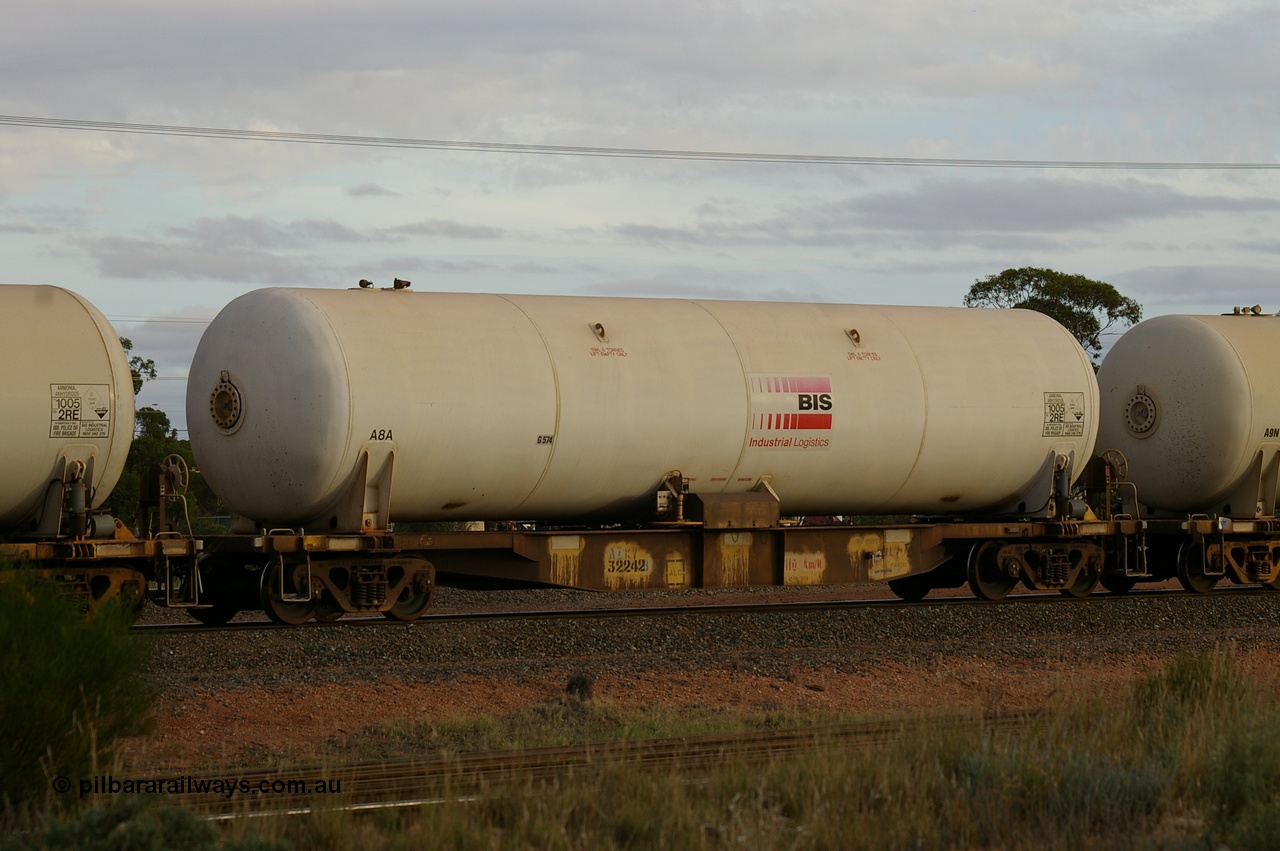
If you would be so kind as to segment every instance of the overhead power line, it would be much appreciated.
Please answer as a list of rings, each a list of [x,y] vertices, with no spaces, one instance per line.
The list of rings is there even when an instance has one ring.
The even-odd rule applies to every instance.
[[[107,316],[111,322],[117,322],[127,324],[151,324],[155,323],[172,324],[209,324],[213,317],[207,318],[151,317]]]
[[[0,115],[0,125],[97,132],[328,145],[586,157],[828,165],[969,168],[1158,170],[1257,170],[1280,169],[1280,163],[1105,161],[940,158],[819,155],[551,145],[304,133],[129,123]]]

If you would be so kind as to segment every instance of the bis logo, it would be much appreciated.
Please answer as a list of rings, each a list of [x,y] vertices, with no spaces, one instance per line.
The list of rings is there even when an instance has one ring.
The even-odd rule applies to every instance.
[[[798,395],[798,409],[801,411],[828,411],[832,409],[832,398],[830,393],[823,393],[803,394]]]

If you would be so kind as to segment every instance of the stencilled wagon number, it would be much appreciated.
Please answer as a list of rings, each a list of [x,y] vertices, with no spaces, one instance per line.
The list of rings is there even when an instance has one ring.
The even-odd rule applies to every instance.
[[[648,572],[650,569],[650,565],[647,559],[641,558],[609,558],[606,567],[607,571],[612,574],[627,573],[637,573]]]
[[[551,445],[554,441],[554,435],[538,435],[536,441],[536,445]]]
[[[57,412],[55,417],[59,421],[76,421],[80,420],[81,405],[81,399],[77,396],[73,397],[59,397],[55,399]]]
[[[653,561],[650,554],[634,544],[627,543],[607,547],[605,551],[605,572],[607,576],[626,576],[640,574],[646,574],[652,571]]]

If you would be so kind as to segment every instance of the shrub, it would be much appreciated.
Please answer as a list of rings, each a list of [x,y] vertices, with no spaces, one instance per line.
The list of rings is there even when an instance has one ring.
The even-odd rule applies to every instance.
[[[1186,723],[1205,711],[1220,715],[1225,710],[1232,710],[1249,695],[1248,679],[1237,666],[1231,653],[1225,650],[1218,650],[1211,653],[1179,655],[1165,663],[1160,669],[1139,682],[1132,691],[1131,708],[1139,723],[1165,728]]]
[[[251,836],[238,841],[224,841],[211,823],[184,809],[155,807],[147,799],[137,796],[119,796],[107,807],[90,809],[74,818],[52,821],[41,837],[12,837],[0,845],[0,851],[133,851],[169,851],[174,848],[189,851],[286,851],[290,846],[284,841]]]
[[[96,767],[106,768],[116,739],[144,731],[154,694],[141,675],[150,652],[147,643],[127,631],[131,615],[122,605],[112,602],[87,621],[54,584],[12,571],[0,585],[0,680],[0,728],[6,733],[0,744],[0,797],[10,805],[39,799],[49,791],[52,779],[61,776],[74,781],[93,776]]]
[[[1260,717],[1246,717],[1237,719],[1229,725],[1210,763],[1207,781],[1207,838],[1235,849],[1268,849],[1280,847],[1280,737],[1280,720],[1273,713]]]

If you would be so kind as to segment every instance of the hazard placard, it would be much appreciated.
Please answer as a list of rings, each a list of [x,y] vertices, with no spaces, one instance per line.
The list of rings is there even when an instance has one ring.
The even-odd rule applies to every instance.
[[[110,403],[111,398],[109,385],[91,384],[50,384],[51,418],[50,438],[83,439],[108,438],[111,433],[112,413]]]
[[[1085,410],[1085,394],[1081,392],[1044,392],[1044,422],[1042,437],[1080,437],[1084,435],[1086,419]]]

